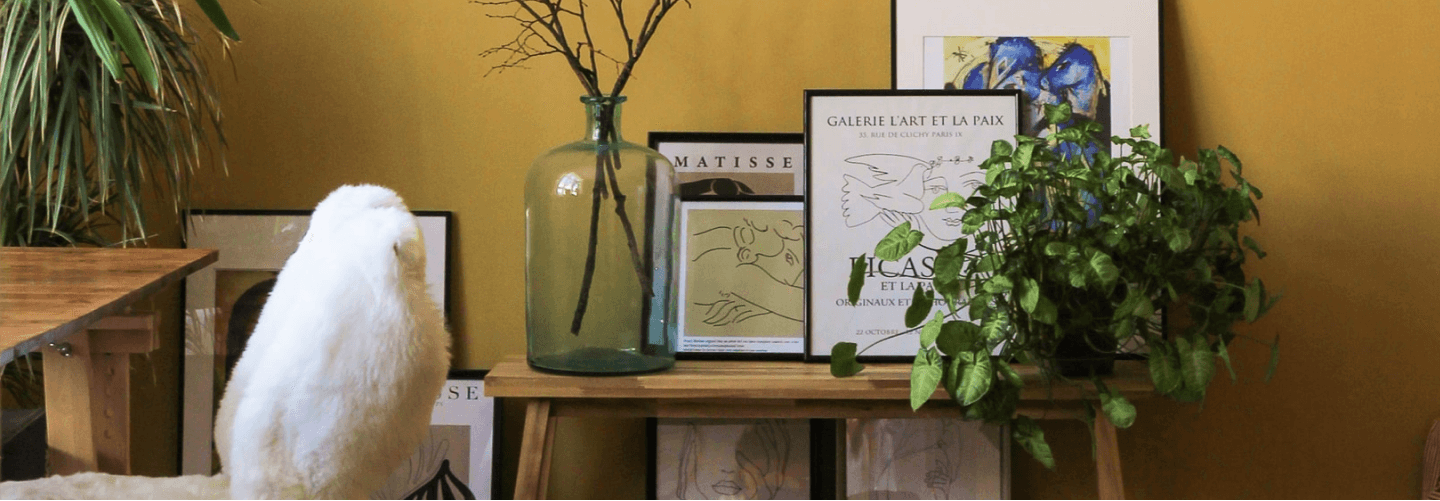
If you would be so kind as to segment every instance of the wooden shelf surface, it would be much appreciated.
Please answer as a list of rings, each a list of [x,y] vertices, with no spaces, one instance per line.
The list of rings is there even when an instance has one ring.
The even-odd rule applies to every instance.
[[[868,364],[860,374],[846,378],[835,378],[830,374],[828,364],[793,361],[678,361],[672,369],[658,373],[628,376],[584,377],[547,373],[530,368],[523,355],[506,357],[491,370],[485,379],[485,394],[492,397],[577,399],[659,399],[708,400],[909,400],[910,364]],[[1014,365],[1026,384],[1021,399],[1028,401],[1075,401],[1094,394],[1093,385],[1079,380],[1047,386],[1034,366]],[[1117,389],[1129,399],[1153,396],[1153,385],[1143,361],[1118,361],[1114,375],[1103,378],[1107,386]],[[931,399],[949,400],[943,389],[938,389]]]

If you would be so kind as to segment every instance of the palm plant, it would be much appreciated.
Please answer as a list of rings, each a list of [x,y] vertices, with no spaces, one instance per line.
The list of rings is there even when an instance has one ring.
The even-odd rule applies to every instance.
[[[212,137],[223,144],[220,109],[192,28],[187,25],[178,4],[149,0],[6,0],[0,3],[0,144],[0,246],[57,246],[125,244],[147,236],[141,193],[147,182],[158,192],[168,194],[177,215],[188,206],[192,177],[204,159],[214,153]],[[41,373],[27,354],[25,371],[13,363],[3,370],[3,388],[24,407],[39,401]],[[195,0],[217,29],[229,40],[240,40],[216,0]]]
[[[141,191],[148,185],[167,196],[177,214],[188,205],[190,187],[197,168],[215,153],[213,138],[223,144],[220,109],[191,25],[186,23],[178,4],[149,0],[9,0],[0,6],[0,153],[0,244],[26,246],[113,245],[114,230],[99,231],[107,226],[117,228],[121,244],[147,237]],[[196,0],[217,29],[231,40],[239,40],[216,0]]]

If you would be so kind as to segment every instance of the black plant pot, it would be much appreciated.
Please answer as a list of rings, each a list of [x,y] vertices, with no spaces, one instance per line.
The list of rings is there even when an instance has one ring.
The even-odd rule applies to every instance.
[[[1055,359],[1057,368],[1061,375],[1068,378],[1084,378],[1092,375],[1104,376],[1113,374],[1116,357],[1115,351],[1117,344],[1114,338],[1103,333],[1072,333],[1061,338],[1055,350]],[[1090,338],[1087,344],[1086,335]]]

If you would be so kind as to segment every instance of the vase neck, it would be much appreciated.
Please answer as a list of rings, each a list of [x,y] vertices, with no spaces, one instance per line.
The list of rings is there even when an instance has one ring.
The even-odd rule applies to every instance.
[[[587,118],[586,139],[598,142],[618,142],[623,141],[620,126],[621,106],[626,101],[626,96],[585,96],[580,99],[585,105]]]

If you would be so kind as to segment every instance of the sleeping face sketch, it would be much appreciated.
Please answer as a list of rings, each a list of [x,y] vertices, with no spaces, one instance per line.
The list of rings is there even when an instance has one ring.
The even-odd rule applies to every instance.
[[[802,211],[794,210],[707,208],[693,208],[686,211],[685,259],[686,263],[683,324],[687,336],[724,337],[803,337],[804,228]]]
[[[922,245],[931,249],[938,249],[961,237],[961,219],[963,212],[961,208],[930,209],[931,203],[942,194],[952,191],[967,196],[975,185],[984,180],[984,173],[969,162],[950,159],[931,162],[908,156],[887,154],[867,154],[848,158],[846,163],[866,168],[860,175],[844,174],[845,183],[842,188],[842,214],[848,227],[856,227],[866,224],[883,224],[892,228],[909,220],[911,228],[926,234]]]

